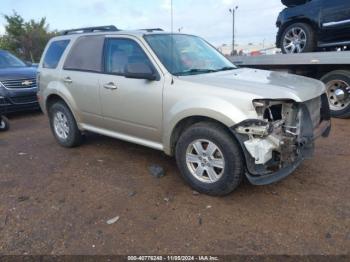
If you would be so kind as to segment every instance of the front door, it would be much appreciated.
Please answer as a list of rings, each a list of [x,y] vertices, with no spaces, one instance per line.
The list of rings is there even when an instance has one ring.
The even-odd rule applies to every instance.
[[[157,143],[161,143],[162,113],[162,101],[163,87],[164,81],[160,74],[160,80],[153,81],[141,79],[133,79],[125,77],[125,67],[130,63],[149,63],[153,68],[159,72],[154,62],[142,47],[143,44],[136,39],[124,37],[114,37],[106,39],[104,55],[104,73],[100,78],[100,96],[103,116],[108,129],[117,133],[122,136],[125,135],[128,139],[132,138],[141,139]]]

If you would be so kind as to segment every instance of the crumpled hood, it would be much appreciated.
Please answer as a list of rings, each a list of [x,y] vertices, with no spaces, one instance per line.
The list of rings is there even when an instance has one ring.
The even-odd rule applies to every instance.
[[[4,69],[0,68],[0,81],[3,80],[22,79],[31,78],[35,78],[36,76],[37,69],[33,67],[21,67],[17,68],[6,68]]]
[[[325,91],[325,87],[323,83],[317,80],[300,76],[285,73],[243,68],[242,69],[205,74],[180,77],[181,80],[203,85],[208,86],[216,86],[214,87],[229,89],[233,91],[246,92],[258,98],[275,99],[292,99],[297,102],[304,102],[322,95]]]

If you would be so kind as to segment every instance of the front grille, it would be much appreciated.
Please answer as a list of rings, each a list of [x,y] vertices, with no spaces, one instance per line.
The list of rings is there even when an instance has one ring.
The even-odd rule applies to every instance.
[[[315,128],[320,125],[321,119],[321,97],[318,97],[311,100],[305,102],[305,104],[307,107],[310,114],[311,119],[313,124],[314,129]]]
[[[11,98],[12,102],[15,104],[19,104],[32,103],[37,102],[37,98],[36,95],[28,95],[30,96],[26,95],[28,96],[20,96]]]
[[[28,78],[26,79],[5,80],[0,82],[7,88],[10,89],[17,89],[28,88],[32,88],[36,87],[36,78]]]

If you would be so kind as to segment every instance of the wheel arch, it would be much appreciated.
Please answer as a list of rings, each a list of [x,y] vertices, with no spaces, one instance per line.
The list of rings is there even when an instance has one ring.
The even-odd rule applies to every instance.
[[[214,123],[221,126],[222,127],[230,134],[230,136],[238,142],[237,138],[233,135],[233,133],[230,128],[230,126],[228,126],[224,123],[214,118],[208,116],[198,115],[194,115],[192,116],[188,116],[179,120],[173,128],[172,127],[171,134],[169,140],[168,146],[166,147],[165,148],[166,153],[172,156],[174,155],[175,151],[176,145],[182,133],[195,124],[202,122],[205,122]]]
[[[77,115],[73,109],[72,105],[62,96],[56,93],[51,93],[53,94],[48,95],[45,101],[45,110],[48,115],[49,111],[49,108],[55,103],[60,101],[64,103],[72,113],[76,121],[79,128],[80,128],[79,122],[80,124],[80,119]]]

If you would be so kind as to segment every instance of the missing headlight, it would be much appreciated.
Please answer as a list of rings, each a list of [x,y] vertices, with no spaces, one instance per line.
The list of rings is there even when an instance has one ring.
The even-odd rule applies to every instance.
[[[264,165],[272,159],[275,154],[280,158],[280,164],[293,162],[297,153],[296,148],[297,139],[299,135],[300,126],[299,122],[300,116],[300,111],[297,103],[292,100],[254,100],[253,103],[259,118],[258,120],[248,120],[237,125],[235,130],[238,134],[248,136],[248,140],[244,141],[244,144],[247,150],[255,160],[255,164],[260,165]]]

